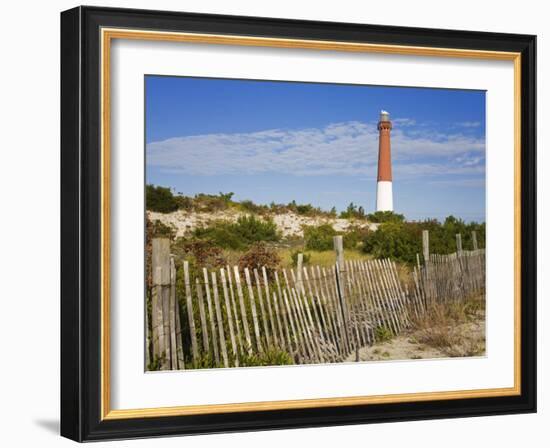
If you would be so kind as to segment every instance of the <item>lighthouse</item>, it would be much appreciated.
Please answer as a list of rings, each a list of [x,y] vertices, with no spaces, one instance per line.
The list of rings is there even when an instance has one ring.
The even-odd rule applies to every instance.
[[[391,162],[391,154],[390,133],[392,128],[392,124],[389,117],[389,112],[382,110],[380,114],[380,119],[378,123],[379,137],[378,171],[377,182],[377,190],[376,211],[393,211],[392,175]]]

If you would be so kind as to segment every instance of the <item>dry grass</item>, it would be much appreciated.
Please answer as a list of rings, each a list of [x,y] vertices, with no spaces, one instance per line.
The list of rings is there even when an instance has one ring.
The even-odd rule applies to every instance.
[[[435,348],[452,357],[476,356],[485,354],[485,297],[481,296],[460,303],[438,304],[433,305],[422,317],[412,320],[415,328],[413,335],[415,341]]]
[[[335,250],[329,250],[327,251],[304,251],[311,257],[308,265],[327,267],[334,266],[336,259]],[[346,260],[368,260],[372,258],[370,255],[364,253],[359,250],[352,250],[346,249],[345,254]],[[297,249],[285,249],[287,248],[278,250],[284,267],[292,267],[292,261],[291,254]]]
[[[336,259],[335,250],[329,250],[327,251],[303,251],[311,256],[308,265],[314,266],[329,267],[334,266]],[[298,250],[294,247],[292,248],[278,248],[277,253],[281,259],[281,267],[286,268],[292,268],[292,253]],[[372,258],[370,255],[364,253],[359,250],[346,250],[345,254],[346,260],[368,260]],[[243,253],[242,251],[228,250],[224,250],[224,255],[230,265],[236,265]]]

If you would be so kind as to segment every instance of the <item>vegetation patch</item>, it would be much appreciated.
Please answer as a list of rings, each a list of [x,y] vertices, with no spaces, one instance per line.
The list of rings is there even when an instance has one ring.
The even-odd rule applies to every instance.
[[[321,251],[333,250],[334,246],[333,240],[334,236],[341,235],[343,236],[343,244],[345,249],[356,249],[358,246],[368,234],[368,229],[356,226],[350,227],[347,232],[338,232],[329,224],[323,224],[318,226],[303,226],[304,236],[304,244],[306,250]]]
[[[463,248],[468,250],[473,248],[472,231],[476,231],[479,249],[485,247],[485,224],[471,223],[467,224],[463,221],[449,215],[443,223],[436,220],[417,222],[388,221],[381,224],[376,231],[367,233],[363,241],[363,250],[376,258],[391,258],[412,265],[416,263],[416,255],[422,253],[422,230],[429,230],[430,242],[430,252],[440,254],[447,254],[456,252],[456,234],[462,234]]]
[[[276,224],[270,219],[259,219],[252,215],[246,215],[238,218],[237,222],[220,221],[216,221],[207,227],[197,228],[194,232],[194,237],[198,239],[209,241],[215,245],[222,248],[238,250],[244,250],[254,243],[259,241],[270,242],[278,242],[281,238],[280,234],[277,230]]]
[[[311,258],[311,254],[305,253],[299,250],[296,250],[291,253],[292,266],[297,266],[298,262],[298,257],[301,252],[303,255],[303,264],[305,265],[310,263]]]
[[[227,265],[227,259],[222,249],[211,242],[206,240],[178,238],[172,248],[172,249],[178,259],[187,260],[201,267],[214,268],[219,268]]]
[[[169,188],[165,187],[150,185],[146,185],[146,205],[148,210],[150,210],[162,213],[169,213],[178,210],[178,203]]]
[[[485,340],[484,331],[478,327],[480,322],[484,323],[485,311],[485,299],[481,297],[458,303],[434,304],[419,318],[414,319],[415,333],[414,337],[417,342],[436,348],[451,357],[458,357],[482,355],[485,351]]]
[[[383,326],[377,326],[375,330],[375,337],[378,342],[383,342],[391,340],[392,336],[392,333],[387,327]]]
[[[377,211],[374,213],[368,214],[367,217],[368,220],[373,223],[396,222],[403,222],[405,219],[404,215],[400,214],[390,211]]]
[[[351,202],[348,206],[346,210],[340,213],[340,218],[347,219],[365,219],[366,217],[365,211],[363,207],[362,206],[358,206]]]
[[[245,268],[251,269],[265,267],[269,275],[276,269],[280,268],[281,260],[276,250],[268,246],[262,241],[251,246],[250,249],[241,256],[238,261],[238,265],[241,272]]]
[[[163,213],[169,213],[179,210],[202,212],[214,212],[232,209],[248,213],[259,215],[293,213],[303,216],[316,217],[337,218],[337,212],[335,206],[328,210],[324,210],[309,203],[301,204],[293,200],[286,204],[280,204],[273,202],[269,205],[257,204],[250,200],[246,199],[239,201],[233,200],[234,192],[214,194],[207,194],[201,193],[194,196],[186,196],[181,193],[174,193],[170,188],[148,184],[146,188],[146,202],[147,210]],[[352,217],[365,219],[364,208],[351,204],[343,214],[347,214]]]
[[[330,224],[324,224],[319,226],[304,226],[303,229],[304,233],[305,247],[307,250],[320,251],[325,251],[333,248],[333,237],[337,235],[337,233]]]
[[[291,365],[295,363],[291,355],[285,351],[277,348],[268,348],[267,350],[261,353],[252,355],[244,354],[241,356],[240,365],[244,367],[257,366]]]

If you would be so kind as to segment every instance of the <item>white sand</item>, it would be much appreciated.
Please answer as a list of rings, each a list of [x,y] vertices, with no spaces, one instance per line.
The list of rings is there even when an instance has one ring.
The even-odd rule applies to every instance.
[[[223,220],[231,222],[235,222],[241,216],[247,215],[247,213],[233,211],[231,210],[212,213],[200,212],[192,212],[179,210],[171,213],[162,213],[147,211],[149,219],[153,221],[157,220],[174,229],[177,237],[185,236],[193,232],[196,228],[208,226],[212,222],[218,220]],[[354,226],[362,228],[366,227],[375,231],[379,224],[372,223],[362,220],[352,220],[336,218],[318,217],[310,217],[302,216],[289,212],[289,213],[270,215],[277,227],[284,237],[294,236],[303,237],[303,230],[302,226],[306,225],[313,226],[317,226],[323,224],[330,224],[336,231],[341,232],[346,231],[349,227]]]

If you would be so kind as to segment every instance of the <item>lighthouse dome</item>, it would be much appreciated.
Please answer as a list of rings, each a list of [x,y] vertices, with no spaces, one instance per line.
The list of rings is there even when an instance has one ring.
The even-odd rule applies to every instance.
[[[388,121],[390,120],[389,116],[390,116],[389,112],[384,110],[381,110],[380,115],[380,121]]]

